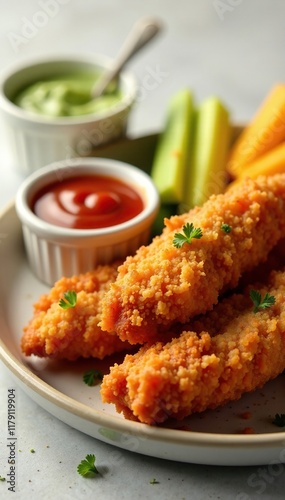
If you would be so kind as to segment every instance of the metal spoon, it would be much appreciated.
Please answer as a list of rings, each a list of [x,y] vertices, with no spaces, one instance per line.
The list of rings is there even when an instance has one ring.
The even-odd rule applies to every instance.
[[[107,69],[93,87],[91,93],[93,98],[100,97],[108,85],[120,72],[123,67],[129,60],[135,54],[162,30],[162,24],[159,20],[152,18],[143,18],[136,22],[124,43],[117,57],[114,61],[110,68]]]

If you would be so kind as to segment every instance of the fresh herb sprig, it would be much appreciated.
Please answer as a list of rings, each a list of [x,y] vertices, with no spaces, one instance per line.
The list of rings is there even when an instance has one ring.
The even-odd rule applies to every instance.
[[[250,297],[254,305],[253,312],[255,313],[259,312],[259,311],[270,307],[275,304],[275,297],[266,293],[262,299],[260,292],[256,290],[252,289],[250,292]]]
[[[77,300],[77,295],[75,291],[71,290],[64,293],[64,298],[61,298],[59,302],[59,306],[64,309],[67,309],[75,307]]]
[[[77,467],[77,471],[81,476],[88,477],[95,477],[99,472],[95,465],[95,462],[96,458],[94,454],[87,454],[85,458],[80,463]]]
[[[103,374],[99,371],[95,369],[93,369],[86,371],[83,375],[83,380],[85,384],[89,386],[93,386],[100,382],[103,378]]]
[[[187,243],[191,244],[192,243],[192,239],[200,239],[203,235],[201,228],[195,228],[193,224],[194,223],[186,223],[183,227],[182,229],[183,233],[175,233],[174,235],[173,244],[176,248],[180,248],[185,244],[183,243]]]

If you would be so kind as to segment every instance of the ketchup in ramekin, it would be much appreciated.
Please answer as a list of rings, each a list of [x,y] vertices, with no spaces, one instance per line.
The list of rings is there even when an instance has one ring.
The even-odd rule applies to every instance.
[[[17,214],[21,223],[24,243],[29,264],[36,277],[51,286],[63,276],[69,277],[88,272],[97,266],[123,260],[136,252],[140,246],[148,244],[152,235],[152,226],[158,212],[160,203],[158,192],[150,176],[139,168],[121,161],[106,158],[88,157],[60,161],[39,169],[25,179],[18,190],[15,205]]]
[[[74,177],[50,184],[37,192],[32,202],[31,207],[35,214],[43,220],[56,226],[79,229],[93,229],[114,226],[130,220],[142,212],[144,205],[143,201],[139,193],[129,184],[127,184],[116,178],[102,175],[84,175]]]

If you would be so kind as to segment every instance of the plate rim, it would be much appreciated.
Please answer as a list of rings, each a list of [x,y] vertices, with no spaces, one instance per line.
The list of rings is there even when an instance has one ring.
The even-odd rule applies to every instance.
[[[158,442],[166,439],[173,444],[183,444],[204,446],[217,445],[220,447],[228,447],[234,445],[235,447],[252,446],[264,447],[266,445],[280,444],[280,440],[285,442],[285,432],[281,431],[274,433],[267,433],[246,435],[233,433],[223,434],[206,432],[188,431],[181,429],[172,429],[155,426],[151,426],[138,422],[120,418],[113,415],[107,415],[109,427],[111,422],[112,429],[121,432],[129,432],[133,430],[142,432],[145,437],[155,438]],[[106,414],[99,410],[89,407],[83,403],[79,402],[63,393],[46,382],[39,377],[27,366],[12,353],[3,340],[0,333],[0,359],[13,374],[17,378],[29,388],[34,390],[38,395],[48,400],[56,406],[74,415],[85,419],[92,423],[106,426]],[[17,217],[14,202],[12,199],[0,213],[0,226],[4,217]]]

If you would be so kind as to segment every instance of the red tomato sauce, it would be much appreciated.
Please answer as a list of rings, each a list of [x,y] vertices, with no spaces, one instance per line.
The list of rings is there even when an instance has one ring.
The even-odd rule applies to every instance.
[[[98,175],[86,175],[75,177],[51,184],[38,192],[34,198],[31,208],[37,216],[45,221],[58,226],[70,228],[83,229],[91,229],[109,227],[120,224],[133,218],[143,210],[144,204],[140,194],[131,186],[115,178]]]

